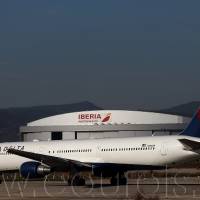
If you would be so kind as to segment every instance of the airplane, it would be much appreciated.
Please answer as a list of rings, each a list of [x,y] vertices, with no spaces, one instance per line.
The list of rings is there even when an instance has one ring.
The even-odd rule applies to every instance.
[[[43,178],[53,172],[69,172],[69,185],[85,185],[85,180],[79,173],[83,171],[91,171],[94,176],[101,177],[109,177],[111,185],[126,185],[127,183],[126,172],[130,170],[158,170],[172,167],[186,163],[196,162],[200,160],[200,108],[195,114],[191,121],[184,131],[175,136],[159,136],[116,138],[95,139],[64,141],[49,141],[0,143],[0,171],[12,171],[16,170],[20,172],[21,176],[25,178]]]

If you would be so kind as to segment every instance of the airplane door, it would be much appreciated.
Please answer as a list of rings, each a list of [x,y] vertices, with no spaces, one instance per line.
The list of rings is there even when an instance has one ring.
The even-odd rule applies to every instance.
[[[167,156],[167,147],[166,143],[162,143],[164,144],[161,144],[161,151],[160,151],[162,156]]]
[[[98,145],[96,149],[96,157],[99,158],[101,150],[101,146]]]

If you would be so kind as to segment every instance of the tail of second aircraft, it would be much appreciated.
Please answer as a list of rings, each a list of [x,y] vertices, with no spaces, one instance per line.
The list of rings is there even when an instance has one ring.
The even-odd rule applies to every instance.
[[[180,134],[183,135],[194,137],[199,137],[200,139],[200,107],[193,117],[191,121],[184,131]]]

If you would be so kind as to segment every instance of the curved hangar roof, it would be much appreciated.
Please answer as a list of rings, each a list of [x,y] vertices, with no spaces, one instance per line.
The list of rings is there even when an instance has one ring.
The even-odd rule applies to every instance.
[[[175,115],[156,113],[152,112],[134,111],[109,110],[102,110],[98,111],[87,111],[70,113],[58,115],[53,116],[45,118],[32,122],[28,123],[28,126],[56,126],[77,125],[90,125],[115,124],[167,124],[188,123],[190,119],[190,118]]]

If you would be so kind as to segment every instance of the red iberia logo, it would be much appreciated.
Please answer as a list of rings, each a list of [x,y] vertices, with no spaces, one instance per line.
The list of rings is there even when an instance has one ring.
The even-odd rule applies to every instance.
[[[111,113],[109,113],[103,118],[102,122],[108,122],[111,118]]]
[[[98,113],[81,113],[83,114],[79,114],[78,117],[78,121],[81,123],[105,123],[110,121],[111,119],[111,113],[102,114]]]

